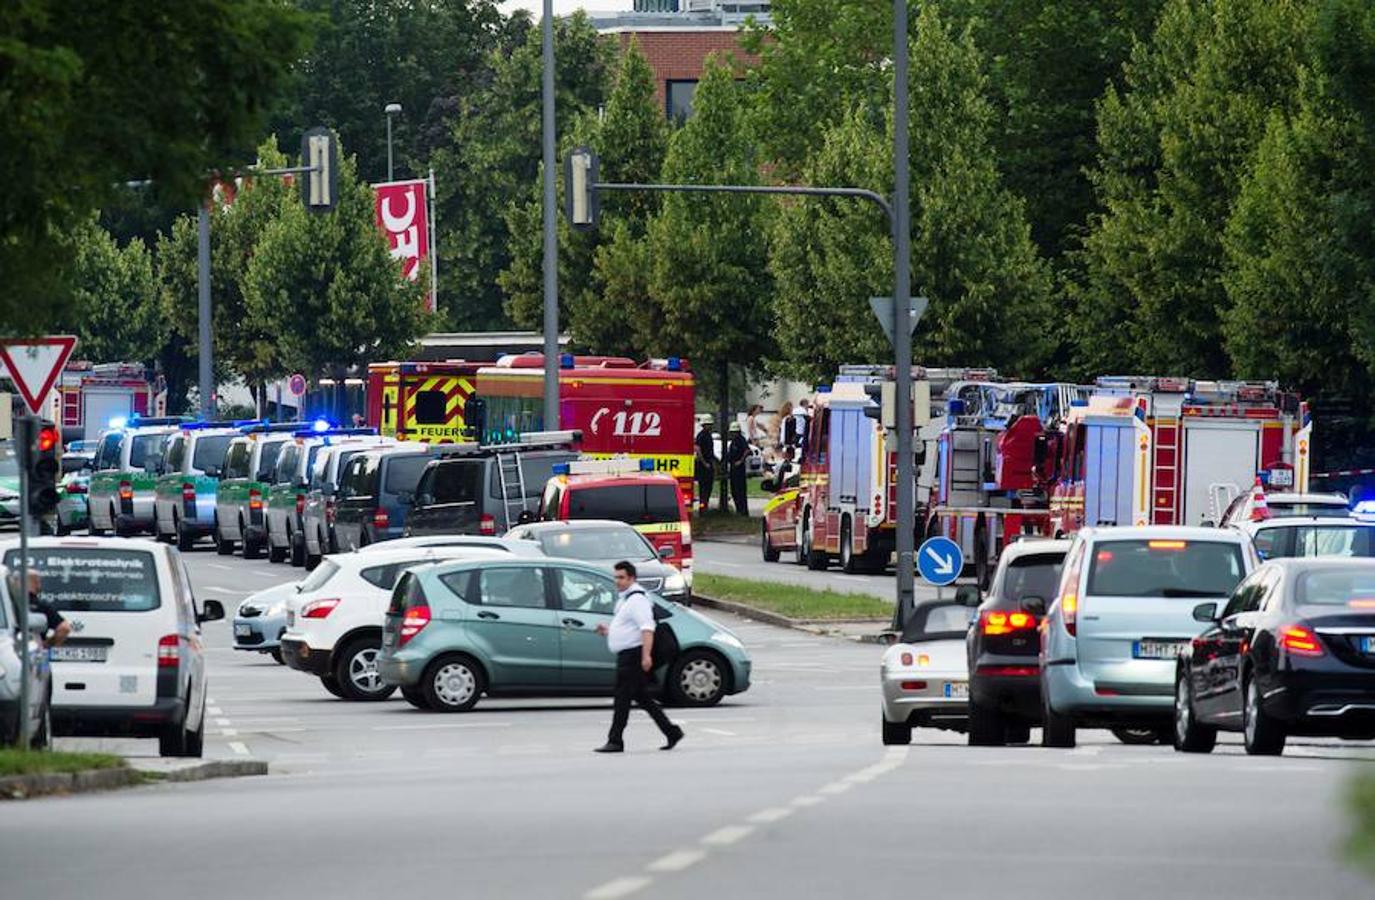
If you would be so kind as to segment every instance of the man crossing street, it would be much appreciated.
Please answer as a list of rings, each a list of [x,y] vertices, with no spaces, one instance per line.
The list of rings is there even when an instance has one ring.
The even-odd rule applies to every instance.
[[[683,730],[671,722],[660,706],[649,694],[648,674],[653,670],[653,648],[656,626],[651,601],[636,581],[636,568],[631,562],[621,561],[614,566],[614,575],[619,594],[615,611],[610,625],[597,625],[597,633],[606,635],[609,649],[616,655],[616,667],[613,717],[606,744],[595,749],[600,753],[618,753],[624,751],[623,733],[628,721],[631,702],[636,702],[646,711],[665,736],[667,743],[659,749],[671,751],[684,736]]]

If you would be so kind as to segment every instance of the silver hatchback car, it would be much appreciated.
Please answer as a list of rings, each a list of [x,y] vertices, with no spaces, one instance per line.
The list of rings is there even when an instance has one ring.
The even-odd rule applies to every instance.
[[[1110,727],[1123,740],[1145,728],[1155,732],[1147,737],[1171,740],[1176,657],[1204,627],[1193,617],[1193,609],[1202,600],[1222,601],[1259,562],[1247,536],[1230,529],[1150,526],[1125,528],[1087,528],[1078,532],[1066,557],[1058,594],[1041,624],[1040,656],[1044,745],[1072,748],[1079,726]]]

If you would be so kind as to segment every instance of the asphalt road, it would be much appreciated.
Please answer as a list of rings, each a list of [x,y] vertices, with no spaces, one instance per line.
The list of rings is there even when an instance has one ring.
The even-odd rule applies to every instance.
[[[657,752],[659,737],[642,713],[634,715],[624,756],[596,756],[610,714],[607,701],[487,701],[467,715],[443,716],[414,711],[403,701],[352,705],[332,698],[311,678],[231,649],[227,622],[207,625],[213,705],[207,755],[267,758],[271,776],[0,804],[0,894],[19,898],[172,898],[446,896],[493,898],[748,897],[1115,897],[1370,898],[1375,889],[1338,862],[1345,824],[1340,803],[1356,759],[1375,760],[1375,747],[1301,740],[1281,759],[1250,759],[1233,740],[1208,757],[1185,757],[1163,747],[1122,747],[1104,732],[1085,732],[1075,751],[967,748],[959,735],[921,732],[911,748],[884,749],[877,738],[876,647],[732,620],[755,659],[755,688],[713,709],[674,711],[689,735],[674,753]],[[247,591],[290,576],[291,569],[197,552],[189,560],[199,595],[235,602]],[[63,739],[62,744],[155,754],[155,743]]]

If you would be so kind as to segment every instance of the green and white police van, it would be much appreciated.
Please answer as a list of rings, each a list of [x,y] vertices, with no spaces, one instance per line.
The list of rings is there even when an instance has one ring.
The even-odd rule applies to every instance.
[[[243,432],[228,423],[189,423],[168,437],[155,489],[155,532],[160,540],[175,540],[179,550],[190,550],[198,539],[212,535],[215,519],[218,483],[229,444]]]
[[[244,427],[242,434],[232,439],[227,449],[217,486],[214,531],[217,553],[230,556],[241,543],[244,558],[252,560],[261,556],[267,544],[266,503],[280,453],[294,439],[294,435],[301,427],[299,423],[279,423]]]
[[[112,532],[117,535],[130,535],[153,529],[156,469],[162,458],[164,439],[189,420],[181,417],[138,418],[122,422],[116,420],[99,438],[88,489],[89,530],[94,536]]]
[[[266,518],[268,559],[275,563],[288,561],[295,567],[304,566],[306,552],[303,522],[303,515],[310,486],[310,476],[321,449],[332,444],[357,442],[377,437],[377,430],[372,428],[332,428],[326,420],[318,420],[307,429],[296,433],[293,441],[281,450],[273,479],[268,492]]]

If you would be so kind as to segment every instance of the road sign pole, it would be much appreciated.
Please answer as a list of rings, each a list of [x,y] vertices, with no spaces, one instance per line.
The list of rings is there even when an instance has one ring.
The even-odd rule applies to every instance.
[[[211,275],[209,198],[198,207],[198,251],[197,258],[199,386],[201,414],[204,419],[209,420],[215,417],[213,370],[212,312],[210,283]]]
[[[557,259],[556,198],[555,93],[554,24],[552,0],[544,0],[541,25],[543,62],[542,81],[543,195],[543,339],[544,365],[543,406],[544,429],[551,430],[559,429],[559,393]]]
[[[908,299],[911,295],[910,272],[910,190],[908,95],[909,44],[908,39],[908,0],[894,0],[894,54],[895,110],[894,138],[895,186],[892,208],[895,277],[893,297],[895,364],[895,389],[897,444],[896,598],[893,627],[901,630],[914,605],[915,479],[913,452],[912,367],[912,340]]]
[[[29,748],[32,738],[32,723],[29,715],[31,670],[33,665],[29,648],[31,637],[29,622],[28,573],[28,536],[30,512],[29,503],[30,478],[29,474],[36,423],[32,416],[25,414],[16,424],[20,484],[19,488],[20,514],[19,543],[19,597],[12,598],[18,614],[20,629],[19,642],[21,663],[19,709],[20,713],[19,746],[23,750]]]

